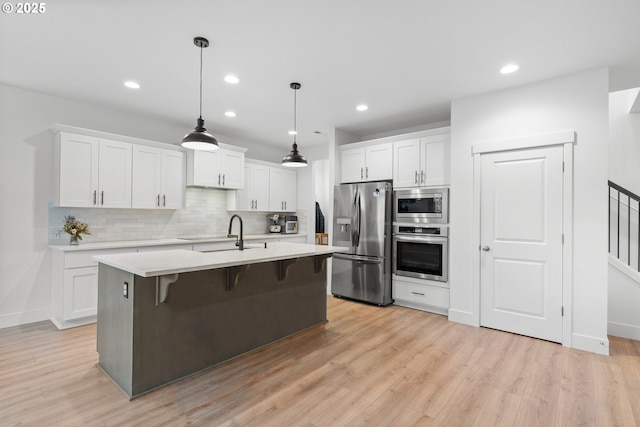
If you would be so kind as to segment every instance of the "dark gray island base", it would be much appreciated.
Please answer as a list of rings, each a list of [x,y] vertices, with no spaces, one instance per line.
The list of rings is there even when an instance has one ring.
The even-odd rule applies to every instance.
[[[97,350],[99,354],[99,366],[131,399],[190,375],[295,333],[327,321],[326,260],[330,253],[293,259],[289,259],[150,277],[143,277],[103,263],[99,263],[99,285],[97,325]],[[126,285],[127,297],[123,294]]]

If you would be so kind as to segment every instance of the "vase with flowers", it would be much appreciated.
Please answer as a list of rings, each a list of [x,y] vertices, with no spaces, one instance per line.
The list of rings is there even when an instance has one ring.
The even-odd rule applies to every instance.
[[[90,235],[88,224],[84,222],[77,220],[75,216],[71,215],[67,215],[65,218],[65,222],[63,226],[63,231],[70,235],[70,245],[78,245],[80,240],[82,240],[82,234]]]

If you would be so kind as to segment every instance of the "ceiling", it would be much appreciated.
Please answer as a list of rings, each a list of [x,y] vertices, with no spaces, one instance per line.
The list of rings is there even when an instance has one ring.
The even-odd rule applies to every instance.
[[[209,132],[278,147],[289,147],[293,138],[286,133],[293,127],[293,92],[288,83],[298,80],[303,86],[298,92],[298,142],[304,155],[304,146],[326,142],[328,131],[335,127],[362,137],[450,119],[450,101],[599,67],[611,66],[611,91],[640,86],[640,0],[539,0],[533,1],[479,0],[242,0],[150,1],[59,0],[47,3],[44,14],[0,14],[0,82],[29,89],[140,114],[183,127],[186,135],[194,126],[198,115],[199,49],[193,45],[193,36],[204,36],[212,43],[203,52],[204,85],[203,115]],[[519,72],[502,76],[498,70],[510,61],[520,64]],[[236,86],[224,82],[222,78],[231,72],[241,80]],[[134,80],[141,84],[139,91],[124,88],[123,81]],[[360,113],[354,108],[364,102],[370,110]],[[238,113],[233,119],[224,116],[228,109]]]

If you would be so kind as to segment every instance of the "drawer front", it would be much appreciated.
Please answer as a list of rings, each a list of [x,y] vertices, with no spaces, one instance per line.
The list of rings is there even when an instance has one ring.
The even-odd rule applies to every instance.
[[[99,255],[104,255],[137,252],[137,248],[133,247],[131,248],[114,249],[94,250],[82,251],[66,252],[64,256],[64,267],[65,269],[97,266],[99,264],[91,257]]]
[[[449,289],[447,288],[426,285],[422,285],[399,281],[393,281],[393,298],[418,304],[434,306],[449,309]]]

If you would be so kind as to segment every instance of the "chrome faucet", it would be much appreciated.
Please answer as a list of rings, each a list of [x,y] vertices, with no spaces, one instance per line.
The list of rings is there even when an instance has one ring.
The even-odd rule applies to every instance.
[[[239,250],[243,250],[244,248],[243,237],[243,224],[242,219],[239,215],[235,214],[230,218],[230,220],[228,232],[228,236],[226,236],[230,238],[234,237],[237,238],[236,245],[237,247],[238,245]],[[232,227],[234,218],[238,218],[238,219],[240,223],[240,232],[239,236],[231,234],[232,230]]]

